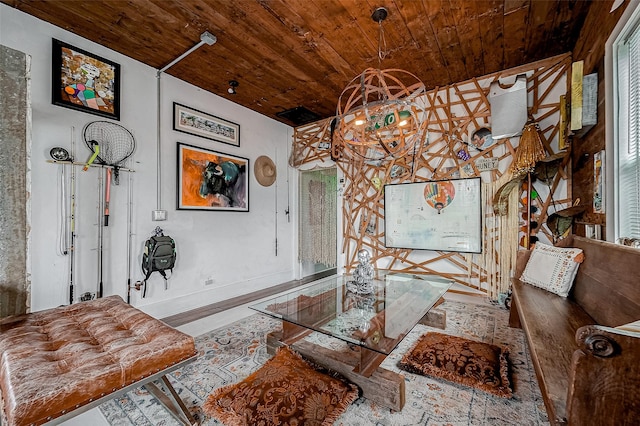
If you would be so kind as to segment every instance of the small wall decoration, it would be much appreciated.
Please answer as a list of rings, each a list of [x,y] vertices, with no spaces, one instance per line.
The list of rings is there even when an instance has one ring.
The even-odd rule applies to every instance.
[[[472,135],[470,146],[478,151],[483,151],[491,147],[495,143],[495,139],[492,137],[491,130],[485,127],[483,127],[476,130]]]
[[[489,158],[481,158],[476,161],[475,164],[478,170],[478,171],[482,172],[485,171],[498,170],[499,166],[499,159],[496,157],[493,157]]]
[[[72,46],[59,40],[53,39],[52,60],[52,104],[118,120],[120,119],[120,65],[116,63]]]
[[[174,130],[201,137],[240,147],[240,126],[237,124],[198,110],[176,103],[174,103],[174,113],[173,126]]]
[[[248,183],[249,159],[238,157],[184,144],[178,142],[177,169],[177,209],[194,210],[236,211],[249,212]]]
[[[492,123],[492,133],[494,139],[502,139],[520,135],[528,117],[528,101],[527,78],[526,74],[520,74],[507,77],[499,78],[491,83],[488,97],[490,104]]]
[[[603,150],[594,154],[594,183],[593,206],[594,213],[605,214],[605,203],[604,190],[605,186],[604,175],[604,171],[605,151]]]

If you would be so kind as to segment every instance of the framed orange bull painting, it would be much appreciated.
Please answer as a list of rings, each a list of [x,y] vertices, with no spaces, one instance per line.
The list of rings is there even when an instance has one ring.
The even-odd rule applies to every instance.
[[[249,212],[248,174],[249,168],[249,159],[235,156],[181,143],[177,143],[177,209],[192,210],[232,211]]]

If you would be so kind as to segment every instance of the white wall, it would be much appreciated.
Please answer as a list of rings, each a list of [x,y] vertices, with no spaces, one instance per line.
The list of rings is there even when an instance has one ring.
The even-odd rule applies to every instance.
[[[73,137],[75,141],[76,161],[86,161],[91,153],[82,140],[82,129],[86,124],[103,118],[51,104],[51,39],[55,38],[121,64],[121,124],[135,135],[137,146],[131,165],[133,186],[131,275],[127,270],[127,173],[121,173],[120,186],[112,186],[110,223],[104,230],[103,249],[103,279],[105,295],[118,294],[126,298],[126,283],[129,276],[135,281],[141,279],[140,263],[143,244],[157,225],[176,239],[178,254],[177,266],[165,292],[163,279],[156,272],[150,280],[146,299],[138,292],[132,291],[132,304],[159,318],[291,280],[296,274],[295,221],[287,221],[284,211],[288,207],[296,215],[295,188],[287,183],[296,179],[292,169],[287,173],[287,154],[292,134],[292,128],[165,74],[161,78],[161,123],[162,209],[168,211],[168,221],[154,222],[151,215],[156,208],[157,109],[156,70],[115,52],[0,3],[0,43],[32,56],[31,91],[33,120],[31,169],[31,240],[30,249],[33,311],[69,303],[69,257],[59,253],[61,166],[47,162],[51,147],[62,146],[71,151]],[[176,142],[181,142],[250,159],[249,208],[248,213],[176,210]],[[84,172],[76,166],[76,214],[75,295],[96,291],[98,284],[98,167]],[[240,124],[241,145],[237,147],[172,131],[173,102],[177,102]],[[277,185],[261,187],[253,176],[253,162],[259,155],[269,155],[279,167]],[[277,257],[275,252],[276,216],[278,245]],[[66,167],[66,177],[69,182],[70,166]],[[276,215],[276,188],[278,211]]]

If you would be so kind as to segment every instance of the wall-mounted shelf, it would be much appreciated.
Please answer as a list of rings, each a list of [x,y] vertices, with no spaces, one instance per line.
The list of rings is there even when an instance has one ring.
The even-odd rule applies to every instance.
[[[55,160],[46,160],[48,163],[68,165],[81,166],[86,166],[86,163],[82,162],[63,161]],[[94,164],[96,163],[89,165],[89,167],[95,167],[110,168],[115,169],[116,167],[114,166],[102,164]],[[123,167],[117,167],[119,171],[134,172],[135,172],[135,170]]]

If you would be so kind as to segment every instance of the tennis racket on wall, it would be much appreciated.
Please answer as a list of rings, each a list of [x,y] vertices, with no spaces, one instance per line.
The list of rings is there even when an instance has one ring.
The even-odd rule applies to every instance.
[[[111,181],[112,174],[115,185],[119,185],[119,170],[122,166],[125,160],[131,156],[135,149],[135,140],[130,131],[119,125],[111,122],[103,121],[95,121],[86,125],[84,129],[84,140],[87,146],[94,154],[98,152],[94,162],[108,166],[107,173],[105,196],[104,213],[104,225],[108,227],[109,208]],[[97,145],[100,149],[95,149]]]

